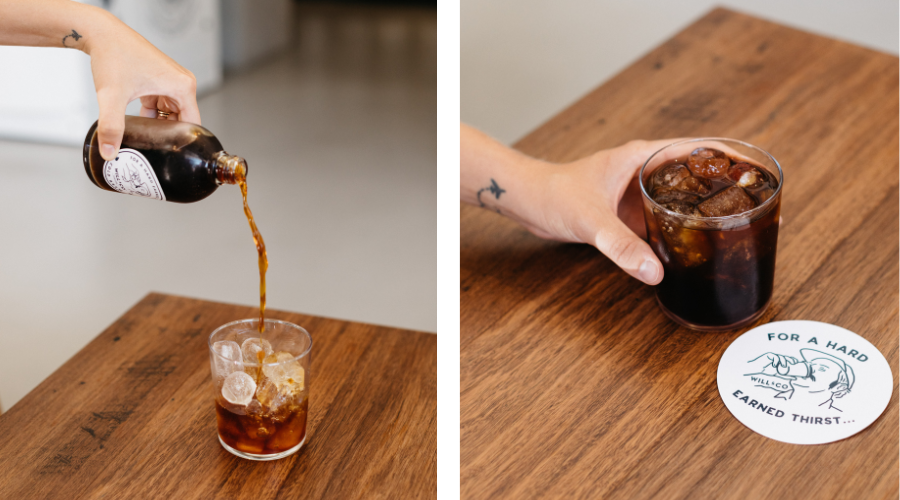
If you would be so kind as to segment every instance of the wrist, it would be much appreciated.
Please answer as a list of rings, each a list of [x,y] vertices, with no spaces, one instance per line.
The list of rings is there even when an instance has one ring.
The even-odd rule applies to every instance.
[[[541,178],[545,176],[551,166],[545,162],[528,156],[496,141],[485,134],[462,123],[460,129],[460,198],[464,202],[497,212],[526,225],[535,219],[534,200],[540,193]]]
[[[546,208],[546,201],[552,191],[556,171],[559,166],[542,160],[527,156],[523,154],[515,166],[516,180],[515,184],[516,196],[510,197],[508,210],[513,218],[530,225],[540,225]]]
[[[84,4],[77,4],[79,11],[79,18],[83,26],[84,35],[79,46],[75,47],[89,55],[106,39],[123,25],[121,21],[109,12],[101,8]]]

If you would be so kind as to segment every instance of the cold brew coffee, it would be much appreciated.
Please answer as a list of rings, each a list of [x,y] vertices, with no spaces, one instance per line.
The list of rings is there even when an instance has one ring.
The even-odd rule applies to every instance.
[[[726,139],[701,139],[674,144],[658,152],[648,160],[641,172],[645,217],[649,243],[664,266],[664,278],[656,288],[657,299],[663,311],[676,322],[698,330],[724,330],[748,324],[763,314],[772,296],[779,220],[782,174],[778,163],[765,152],[748,144]]]
[[[309,399],[311,339],[307,331],[296,325],[282,321],[266,320],[264,337],[260,338],[259,327],[255,318],[228,323],[212,333],[209,340],[210,366],[215,390],[214,394],[219,440],[226,450],[240,457],[255,460],[272,460],[286,456],[299,450],[305,442]]]

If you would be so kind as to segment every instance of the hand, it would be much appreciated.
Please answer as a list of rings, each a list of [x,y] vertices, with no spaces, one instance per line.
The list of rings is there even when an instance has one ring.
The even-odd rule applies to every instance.
[[[598,152],[588,157],[566,164],[553,164],[530,157],[503,145],[468,125],[460,124],[460,184],[462,201],[493,210],[516,221],[539,237],[569,242],[581,242],[593,245],[627,273],[650,285],[658,284],[663,279],[663,267],[644,239],[645,231],[642,203],[637,174],[645,161],[654,153],[679,139],[651,141],[632,141],[622,146]]]
[[[115,158],[120,147],[123,135],[125,110],[128,103],[137,98],[141,99],[141,117],[157,118],[157,110],[172,113],[166,118],[200,124],[201,120],[196,100],[196,81],[193,74],[160,51],[138,34],[110,15],[100,29],[93,30],[91,37],[86,38],[84,51],[90,55],[92,72],[99,105],[98,135],[101,156],[108,160]]]
[[[588,157],[566,164],[554,165],[546,164],[543,168],[545,176],[540,181],[546,188],[539,202],[517,219],[536,236],[562,241],[587,243],[594,246],[630,275],[650,285],[658,284],[663,279],[663,268],[653,251],[643,239],[646,235],[638,173],[644,162],[655,152],[679,139],[651,141],[632,141],[622,146],[598,152]]]

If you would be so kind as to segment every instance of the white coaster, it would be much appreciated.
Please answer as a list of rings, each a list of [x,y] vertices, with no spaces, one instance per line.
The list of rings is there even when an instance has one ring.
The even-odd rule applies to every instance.
[[[893,385],[890,367],[883,355],[869,342],[853,332],[830,324],[812,321],[781,321],[761,325],[741,335],[724,352],[718,366],[717,379],[720,396],[728,409],[738,420],[752,430],[769,438],[793,444],[822,444],[844,439],[866,428],[884,411],[891,397]]]

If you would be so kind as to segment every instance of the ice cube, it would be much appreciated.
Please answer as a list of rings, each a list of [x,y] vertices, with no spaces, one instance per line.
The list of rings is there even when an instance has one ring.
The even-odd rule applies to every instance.
[[[256,391],[256,383],[252,377],[243,371],[236,371],[225,378],[222,390],[222,395],[229,403],[240,405],[247,405],[251,401],[253,396]]]
[[[269,379],[281,390],[288,388],[293,391],[303,391],[305,382],[305,374],[303,368],[298,361],[294,360],[295,356],[287,352],[280,352],[266,357],[263,367],[263,373]]]
[[[698,210],[704,215],[708,217],[720,217],[738,214],[752,209],[757,205],[753,200],[741,187],[733,186],[719,192],[710,198],[701,203],[697,206]]]
[[[747,163],[742,162],[735,164],[728,169],[728,178],[736,183],[739,187],[752,189],[762,186],[766,179],[764,175],[755,167]]]
[[[258,387],[256,392],[256,396],[260,403],[267,407],[271,407],[279,394],[278,388],[269,378],[263,378]]]
[[[733,244],[727,250],[723,262],[728,266],[735,266],[750,262],[754,259],[757,247],[753,238],[744,238]]]
[[[240,348],[244,359],[248,362],[255,363],[261,363],[264,358],[269,355],[275,353],[269,341],[264,339],[250,337],[244,341]],[[259,355],[260,351],[264,353],[261,357]]]
[[[294,401],[294,394],[286,388],[279,388],[276,384],[269,379],[264,378],[257,391],[256,396],[259,401],[265,408],[265,413],[270,416],[287,411]]]
[[[262,363],[263,358],[275,352],[268,340],[252,337],[245,340],[241,346],[241,350],[244,360],[248,363]],[[254,366],[245,365],[243,369],[248,374],[255,379],[258,379],[259,368]],[[263,353],[262,357],[259,353]]]
[[[726,172],[731,163],[728,157],[721,151],[710,148],[697,148],[692,152],[687,161],[689,169],[694,175],[710,179],[722,177]]]
[[[213,355],[213,378],[224,378],[237,371],[241,370],[243,360],[240,346],[234,341],[227,340],[223,341],[218,341],[213,344],[213,349],[218,355]]]
[[[698,216],[702,215],[699,213],[694,205],[686,202],[675,201],[675,202],[666,203],[662,204],[663,207],[673,212],[684,215],[694,215]]]
[[[662,187],[654,189],[652,193],[652,197],[657,203],[661,205],[674,202],[683,202],[693,205],[697,203],[701,200],[701,196],[691,193],[689,193],[673,187]]]
[[[774,193],[774,189],[766,185],[762,187],[755,190],[751,190],[751,193],[756,197],[757,201],[761,204],[770,198]]]
[[[302,366],[298,364],[292,367],[292,371],[288,377],[287,382],[291,385],[290,389],[295,393],[299,393],[305,389],[305,372]]]
[[[658,213],[659,227],[666,243],[663,248],[667,249],[668,258],[677,260],[683,267],[695,267],[708,261],[712,250],[709,242],[706,237],[705,231],[691,229],[683,227],[683,222],[675,217],[664,213]]]
[[[247,415],[254,416],[261,416],[263,413],[263,408],[261,404],[258,400],[254,399],[246,406],[245,412]]]
[[[665,166],[656,171],[652,177],[652,187],[675,187],[686,178],[690,177],[690,172],[683,164],[675,164]]]
[[[276,429],[274,425],[266,419],[259,418],[254,420],[253,422],[249,422],[243,426],[246,433],[249,438],[258,442],[259,440],[266,439],[272,435]]]
[[[677,189],[683,192],[704,196],[710,193],[711,187],[711,182],[707,179],[692,176],[684,179],[678,184]]]

